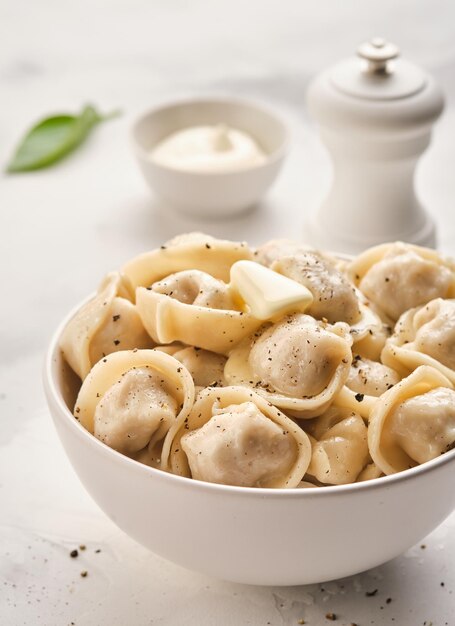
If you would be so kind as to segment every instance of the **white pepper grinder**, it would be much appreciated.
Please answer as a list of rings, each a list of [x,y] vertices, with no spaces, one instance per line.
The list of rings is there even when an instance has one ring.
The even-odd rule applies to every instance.
[[[433,77],[412,63],[398,57],[399,49],[393,44],[377,37],[357,48],[357,55],[342,61],[318,75],[309,86],[307,97],[309,112],[319,125],[321,137],[333,160],[333,180],[331,190],[319,210],[307,220],[305,238],[314,245],[342,252],[355,253],[369,247],[386,241],[401,240],[427,246],[435,246],[435,225],[416,197],[414,186],[414,173],[419,158],[430,143],[432,125],[442,112],[444,104],[443,94]]]

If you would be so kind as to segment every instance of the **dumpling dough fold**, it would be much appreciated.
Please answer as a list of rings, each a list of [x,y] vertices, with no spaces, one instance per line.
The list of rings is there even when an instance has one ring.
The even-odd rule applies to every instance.
[[[65,327],[60,340],[60,346],[65,359],[76,374],[83,380],[87,375],[93,365],[106,355],[116,351],[137,348],[150,348],[154,345],[150,337],[145,330],[134,302],[134,292],[128,279],[118,272],[111,272],[103,279],[94,298],[90,299],[76,314]]]
[[[228,288],[224,282],[198,270],[189,270],[172,275],[148,288],[140,287],[136,291],[137,308],[146,329],[157,343],[163,344],[177,341],[214,352],[225,354],[246,336],[263,324],[239,305],[237,309]]]
[[[370,458],[367,441],[367,428],[361,416],[357,413],[341,408],[332,406],[321,416],[311,422],[305,424],[306,431],[312,436],[312,457],[307,473],[317,479],[320,483],[336,485],[354,483],[366,466]]]
[[[387,341],[381,356],[384,363],[406,375],[420,365],[429,365],[441,371],[455,385],[455,299],[445,300],[438,298],[421,307],[414,308],[404,313],[397,322],[393,335]]]
[[[129,279],[134,288],[140,286],[147,287],[171,274],[185,270],[198,270],[203,271],[225,282],[229,281],[230,268],[232,264],[239,260],[252,259],[253,254],[246,243],[221,240],[199,232],[195,232],[175,237],[159,248],[142,254],[134,258],[125,264],[122,271]]]
[[[376,361],[380,359],[381,352],[385,344],[387,339],[390,335],[393,322],[385,317],[381,318],[369,301],[365,297],[362,293],[357,290],[358,298],[361,315],[357,322],[350,325],[350,330],[353,342],[353,352],[367,359]]]

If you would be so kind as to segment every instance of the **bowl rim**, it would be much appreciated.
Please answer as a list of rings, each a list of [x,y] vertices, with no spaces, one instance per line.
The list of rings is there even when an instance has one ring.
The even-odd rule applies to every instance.
[[[52,336],[45,357],[43,371],[43,383],[46,396],[51,413],[58,413],[58,418],[66,421],[75,434],[91,445],[97,446],[101,454],[116,462],[129,466],[135,471],[153,475],[165,481],[194,489],[234,495],[250,496],[261,498],[316,498],[334,496],[345,493],[354,493],[390,487],[416,478],[421,475],[430,473],[449,463],[455,463],[455,449],[442,454],[436,458],[406,470],[366,481],[347,484],[308,488],[292,488],[294,489],[245,487],[206,482],[176,475],[141,463],[111,448],[99,440],[82,426],[75,418],[66,405],[59,386],[53,374],[55,359],[60,350],[59,341],[63,330],[69,321],[86,302],[94,296],[91,294],[72,309],[63,319]],[[51,402],[57,407],[59,411],[54,411]]]
[[[217,94],[212,95],[208,94],[194,97],[184,96],[165,100],[162,102],[143,111],[135,118],[130,127],[130,140],[136,157],[157,169],[177,175],[191,176],[200,179],[205,177],[212,178],[218,177],[223,178],[234,175],[241,176],[267,168],[283,160],[289,151],[291,140],[289,125],[273,106],[258,99],[248,97]],[[261,163],[248,166],[237,170],[217,171],[199,171],[185,170],[155,162],[138,140],[136,135],[139,125],[145,120],[167,109],[180,106],[184,107],[203,104],[225,104],[256,109],[264,113],[281,126],[283,138],[279,146],[271,152],[265,152],[265,160]]]

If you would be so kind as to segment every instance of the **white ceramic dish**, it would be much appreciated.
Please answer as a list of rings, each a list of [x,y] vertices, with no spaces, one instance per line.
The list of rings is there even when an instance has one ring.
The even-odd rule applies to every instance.
[[[152,190],[170,204],[181,211],[192,215],[215,218],[239,213],[255,205],[264,195],[277,176],[287,152],[288,142],[288,132],[286,126],[276,114],[261,104],[236,98],[217,97],[177,101],[149,110],[139,117],[132,127],[132,139],[134,152],[142,173]],[[191,126],[204,125],[214,125],[224,123],[252,135],[268,155],[264,163],[234,172],[206,173],[182,171],[155,163],[149,153],[157,143],[174,132]]]
[[[131,537],[161,556],[185,567],[225,580],[258,585],[291,585],[315,583],[354,574],[379,565],[397,556],[419,541],[445,519],[455,507],[453,480],[455,469],[455,449],[432,461],[395,475],[352,485],[306,489],[267,489],[232,487],[195,481],[162,472],[136,462],[104,445],[79,424],[68,407],[73,405],[79,382],[63,360],[58,345],[61,332],[74,312],[64,321],[52,339],[46,359],[44,375],[45,392],[57,431],[72,464],[84,486],[104,512]]]

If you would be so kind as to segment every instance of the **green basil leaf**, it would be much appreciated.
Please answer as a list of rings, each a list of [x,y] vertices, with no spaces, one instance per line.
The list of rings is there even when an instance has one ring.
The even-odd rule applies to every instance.
[[[82,143],[97,124],[118,114],[117,112],[106,116],[100,115],[93,106],[88,105],[76,116],[63,114],[46,118],[34,126],[23,138],[7,168],[7,172],[23,172],[45,168],[57,162],[73,151]]]

